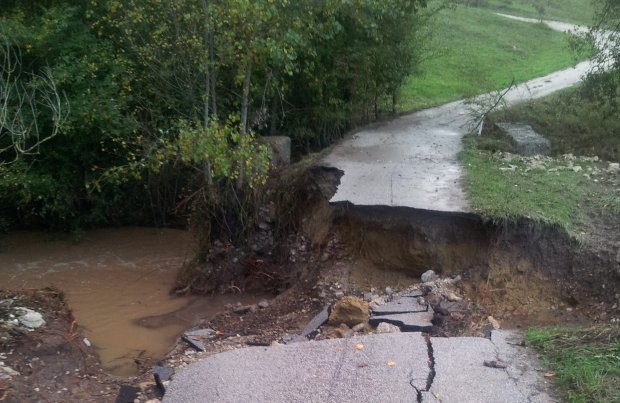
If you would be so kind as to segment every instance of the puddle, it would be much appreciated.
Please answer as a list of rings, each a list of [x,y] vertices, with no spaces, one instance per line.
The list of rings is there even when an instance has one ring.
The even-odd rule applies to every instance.
[[[86,335],[96,349],[105,368],[114,375],[127,376],[135,374],[137,369],[134,361],[137,357],[149,364],[166,354],[178,336],[197,319],[211,316],[220,311],[225,304],[238,302],[249,303],[259,297],[230,295],[205,298],[187,297],[173,297],[168,294],[179,267],[193,256],[193,241],[189,233],[180,230],[143,228],[120,228],[88,231],[79,243],[72,243],[69,235],[59,235],[50,240],[46,234],[31,232],[18,232],[2,238],[0,242],[0,288],[10,289],[55,286],[63,291],[78,323],[85,329]]]

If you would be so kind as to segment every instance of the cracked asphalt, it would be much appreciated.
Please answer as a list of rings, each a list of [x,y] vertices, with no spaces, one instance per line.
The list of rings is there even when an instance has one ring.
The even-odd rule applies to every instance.
[[[494,331],[491,339],[467,337],[461,338],[426,338],[420,333],[404,333],[380,334],[343,339],[317,341],[270,347],[251,347],[217,354],[190,365],[177,374],[167,391],[163,403],[185,402],[329,402],[456,402],[462,403],[501,402],[553,402],[538,363],[526,348],[519,345],[519,334],[505,331]],[[502,368],[488,367],[485,362],[502,362]]]

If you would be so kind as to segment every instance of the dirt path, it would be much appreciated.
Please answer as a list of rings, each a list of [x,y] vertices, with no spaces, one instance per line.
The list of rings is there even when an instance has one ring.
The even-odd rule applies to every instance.
[[[330,201],[334,203],[347,202],[357,205],[372,206],[376,205],[409,207],[427,210],[451,212],[471,212],[463,186],[463,172],[457,157],[462,148],[462,136],[467,133],[471,118],[465,101],[457,101],[438,107],[406,115],[387,123],[370,126],[354,134],[337,145],[323,161],[325,165],[345,171],[336,193]],[[572,68],[559,71],[514,87],[506,95],[505,99],[510,104],[545,96],[578,83],[593,64],[587,60]],[[558,31],[579,30],[578,26],[550,21],[546,21],[549,27]],[[518,18],[529,23],[538,21]]]

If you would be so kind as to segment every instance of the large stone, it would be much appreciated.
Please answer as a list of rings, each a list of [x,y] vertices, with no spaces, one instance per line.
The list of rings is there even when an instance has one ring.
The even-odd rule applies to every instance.
[[[426,283],[429,282],[433,281],[438,278],[437,274],[432,270],[427,270],[429,271],[424,272],[421,277],[422,282]]]
[[[272,154],[272,162],[276,167],[289,165],[291,161],[291,141],[290,137],[284,136],[265,136],[261,139],[271,148]]]
[[[364,323],[368,322],[369,316],[369,307],[368,303],[358,298],[351,296],[346,296],[341,299],[335,304],[329,317],[329,324],[333,326],[338,326],[343,323],[350,327],[352,327],[360,323]]]
[[[400,328],[398,326],[388,323],[384,322],[380,322],[382,323],[379,323],[376,329],[377,334],[378,333],[397,333],[401,332]]]
[[[30,329],[36,329],[46,324],[41,314],[28,308],[23,308],[19,307],[21,308],[16,308],[16,310],[20,315],[18,319],[21,325]]]
[[[542,155],[549,155],[551,152],[551,145],[550,141],[534,131],[531,126],[525,124],[503,123],[498,123],[497,126],[514,141],[518,153],[525,156]]]

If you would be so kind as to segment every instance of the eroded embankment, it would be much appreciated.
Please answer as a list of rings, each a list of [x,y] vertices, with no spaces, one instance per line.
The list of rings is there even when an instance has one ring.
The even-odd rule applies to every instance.
[[[445,276],[460,274],[464,277],[463,288],[471,299],[493,314],[503,317],[515,317],[532,318],[533,322],[553,323],[579,307],[589,316],[593,307],[597,313],[597,318],[604,319],[608,313],[618,309],[617,286],[620,282],[620,266],[616,251],[596,249],[574,239],[560,229],[524,218],[518,222],[498,224],[485,220],[474,214],[454,214],[399,207],[377,206],[354,206],[349,203],[329,205],[330,189],[334,191],[342,172],[331,169],[314,169],[312,183],[320,183],[321,197],[316,198],[314,204],[305,208],[306,216],[304,229],[315,243],[325,242],[328,233],[338,237],[353,258],[363,262],[366,271],[369,262],[373,269],[386,272],[399,271],[417,279],[425,271],[431,269]]]

